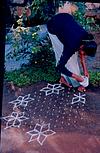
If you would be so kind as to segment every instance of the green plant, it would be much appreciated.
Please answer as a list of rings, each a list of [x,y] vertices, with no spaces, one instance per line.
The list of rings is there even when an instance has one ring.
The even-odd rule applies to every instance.
[[[9,53],[7,54],[7,58],[16,58],[14,59],[19,60],[21,58],[26,58],[30,59],[31,55],[34,53],[36,53],[40,51],[41,43],[41,41],[38,35],[39,26],[37,26],[33,28],[27,28],[21,26],[23,25],[19,22],[22,22],[21,19],[18,21],[19,25],[16,29],[13,29],[11,34],[9,35],[8,33],[7,38],[7,42],[8,40],[11,45],[11,49]]]
[[[78,10],[73,14],[75,19],[76,19],[76,21],[80,22],[78,23],[82,25],[84,29],[91,31],[98,31],[100,27],[99,26],[98,24],[97,26],[95,19],[92,17],[90,17],[86,18],[85,15],[86,9],[85,2],[76,2],[74,3],[78,6]]]
[[[10,72],[6,72],[5,75],[5,79],[9,82],[13,82],[15,85],[19,86],[23,86],[29,84],[30,84],[30,78],[28,76],[21,72],[21,70],[17,70]]]
[[[89,74],[90,72],[90,83],[94,86],[100,86],[100,72],[94,72],[90,71]]]
[[[32,2],[32,4],[31,9],[32,13],[31,17],[37,16],[39,21],[39,19],[42,19],[44,21],[48,19],[48,12],[47,14],[48,10],[47,12],[48,8],[48,4],[47,0],[45,1],[46,0],[39,1],[41,0],[36,0]]]
[[[30,61],[30,64],[38,68],[40,67],[44,70],[46,70],[48,67],[53,65],[54,67],[55,63],[55,57],[54,53],[52,49],[51,43],[48,39],[46,40],[45,40],[44,44],[43,42],[41,49],[40,47],[40,52],[39,52],[32,54]]]
[[[8,82],[12,82],[18,86],[20,87],[23,86],[33,84],[37,82],[42,81],[52,82],[52,83],[57,81],[59,77],[59,76],[58,72],[57,74],[54,67],[50,67],[50,65],[47,70],[46,69],[46,73],[45,70],[44,72],[42,68],[30,67],[24,67],[19,70],[17,70],[10,72],[6,72],[5,74],[5,78]]]

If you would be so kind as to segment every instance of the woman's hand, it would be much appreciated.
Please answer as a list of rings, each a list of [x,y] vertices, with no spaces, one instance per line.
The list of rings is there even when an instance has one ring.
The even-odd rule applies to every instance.
[[[89,72],[88,71],[84,71],[84,76],[85,76],[89,78]]]
[[[79,82],[83,82],[84,80],[81,76],[74,74],[72,74],[72,77]]]

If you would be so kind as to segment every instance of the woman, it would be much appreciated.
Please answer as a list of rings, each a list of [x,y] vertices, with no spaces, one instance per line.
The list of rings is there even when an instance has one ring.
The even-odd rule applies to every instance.
[[[62,7],[59,7],[58,11],[59,12],[55,15],[48,21],[47,26],[48,32],[53,45],[54,51],[55,53],[57,70],[61,73],[61,76],[60,83],[63,83],[69,87],[78,87],[78,90],[81,91],[85,91],[85,87],[82,85],[81,85],[84,80],[85,79],[81,76],[78,61],[78,54],[83,68],[84,77],[85,76],[89,78],[89,74],[85,63],[85,56],[95,56],[96,51],[97,47],[96,43],[93,40],[93,36],[86,31],[76,22],[71,14],[71,10],[69,15],[68,11],[70,10],[66,9],[69,3],[65,3]]]

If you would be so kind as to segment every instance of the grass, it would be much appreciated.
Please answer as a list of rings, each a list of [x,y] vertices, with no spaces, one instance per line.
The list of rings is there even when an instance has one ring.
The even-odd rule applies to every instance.
[[[60,75],[58,74],[53,66],[50,66],[46,69],[45,69],[37,67],[38,68],[34,67],[24,67],[19,70],[15,70],[10,72],[6,72],[5,75],[5,80],[9,81],[7,82],[12,82],[19,87],[20,87],[33,84],[37,82],[43,81],[47,81],[48,82],[53,83],[57,82],[60,77]],[[91,71],[89,72],[90,74],[90,82],[93,86],[97,87],[100,86],[100,72],[95,72]]]

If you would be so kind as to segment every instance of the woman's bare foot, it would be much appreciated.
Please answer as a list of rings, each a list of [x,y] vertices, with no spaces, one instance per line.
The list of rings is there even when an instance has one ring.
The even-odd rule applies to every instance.
[[[87,91],[86,90],[85,87],[81,86],[79,86],[78,89],[78,91],[83,92]]]
[[[71,88],[72,87],[66,80],[62,75],[59,81],[60,85],[61,84],[67,85],[66,86]]]

